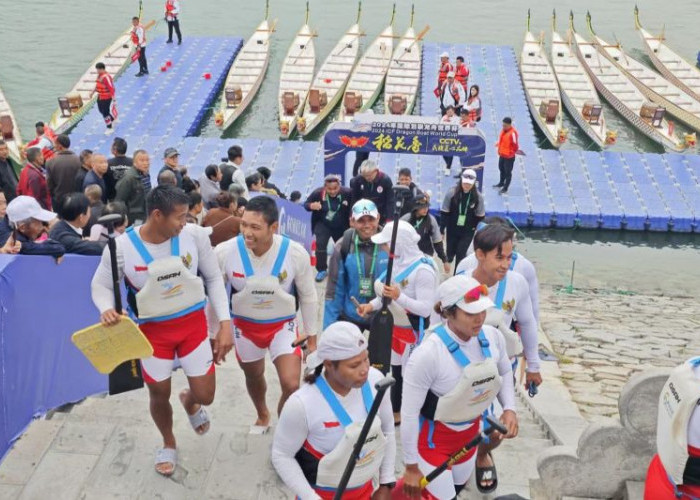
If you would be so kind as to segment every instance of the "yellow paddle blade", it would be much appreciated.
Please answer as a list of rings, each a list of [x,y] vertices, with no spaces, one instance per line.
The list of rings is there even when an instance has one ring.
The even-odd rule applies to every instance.
[[[96,324],[76,332],[72,336],[71,340],[75,345],[87,358],[98,372],[105,374],[109,374],[119,365],[127,360],[145,358],[153,356],[153,348],[136,324],[129,318],[123,317],[117,325],[110,327],[106,327],[101,324]]]

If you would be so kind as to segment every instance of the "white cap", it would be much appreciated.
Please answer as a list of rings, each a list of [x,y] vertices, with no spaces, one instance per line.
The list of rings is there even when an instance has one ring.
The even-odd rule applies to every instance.
[[[318,343],[317,350],[310,354],[307,358],[307,368],[312,370],[319,366],[325,361],[340,361],[352,358],[367,350],[367,341],[358,327],[352,323],[340,321],[332,324],[325,329],[321,335]]]
[[[376,234],[371,237],[372,242],[379,245],[384,244],[390,243],[395,222],[396,221],[392,221],[385,225],[382,229],[382,231]],[[420,237],[413,226],[408,222],[400,219],[398,230],[400,232],[405,231],[403,232],[413,233],[417,236],[416,243],[420,240]]]
[[[453,78],[455,77],[455,73],[453,71],[449,71],[451,72],[448,72],[446,76],[448,77],[446,78]]]
[[[440,56],[440,58],[449,58],[449,53],[447,52],[443,52]]]
[[[56,218],[56,213],[43,209],[35,198],[28,196],[18,196],[9,203],[6,210],[7,215],[11,223],[17,223],[32,218],[44,222],[49,222]]]
[[[471,185],[475,184],[476,180],[477,180],[477,176],[476,172],[472,169],[466,169],[462,172],[461,176],[461,180],[462,184],[467,184]]]
[[[354,204],[352,208],[352,216],[353,220],[358,220],[364,216],[369,216],[378,219],[379,217],[379,213],[376,205],[373,201],[366,199],[361,199]]]
[[[441,284],[438,289],[438,293],[440,305],[443,310],[455,306],[470,314],[478,314],[494,306],[493,302],[488,296],[488,288],[484,285],[480,284],[475,278],[464,275],[458,275],[448,279]]]

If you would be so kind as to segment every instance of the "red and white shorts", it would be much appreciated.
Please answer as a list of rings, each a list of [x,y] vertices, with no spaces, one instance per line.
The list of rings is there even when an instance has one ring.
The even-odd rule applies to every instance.
[[[427,475],[450,457],[454,453],[458,451],[470,441],[477,436],[480,430],[480,419],[477,419],[472,425],[461,431],[455,431],[441,423],[436,421],[431,436],[428,420],[422,420],[418,441],[419,469],[423,475]],[[456,496],[455,485],[463,485],[468,481],[473,472],[476,460],[476,448],[474,448],[456,464],[442,473],[426,487],[427,492],[439,499],[451,499]]]
[[[272,362],[280,355],[293,354],[301,357],[301,347],[292,348],[292,343],[298,339],[297,323],[295,319],[266,324],[254,323],[238,318],[234,318],[234,342],[237,358],[244,363],[254,362],[264,358],[267,351],[269,350]]]
[[[141,323],[139,327],[151,344],[154,351],[153,356],[141,360],[144,381],[150,384],[163,381],[170,378],[174,365],[176,356],[185,374],[189,377],[199,377],[214,372],[215,368],[211,346],[207,332],[207,324],[204,310],[201,309],[180,317],[164,321]]]
[[[418,338],[416,332],[410,327],[407,328],[398,326],[394,326],[392,336],[392,340],[391,365],[405,367],[412,352],[415,347]]]

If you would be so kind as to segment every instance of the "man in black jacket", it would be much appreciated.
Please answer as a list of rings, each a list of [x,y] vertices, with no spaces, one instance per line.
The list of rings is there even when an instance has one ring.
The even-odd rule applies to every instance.
[[[485,216],[484,198],[477,188],[476,183],[477,175],[473,169],[465,169],[459,179],[459,183],[448,191],[443,202],[440,219],[441,233],[446,231],[447,247],[447,257],[449,263],[455,257],[454,269],[456,269],[461,260],[465,258],[477,225]]]
[[[412,181],[412,173],[410,168],[401,168],[399,171],[397,183],[398,185],[402,185],[408,188],[409,190],[408,196],[404,202],[401,212],[401,217],[412,212],[414,207],[414,201],[416,197],[423,194],[422,190]]]
[[[312,212],[312,228],[316,241],[316,253],[317,261],[316,266],[317,272],[316,281],[321,282],[327,275],[327,248],[330,237],[337,243],[349,226],[351,193],[350,189],[341,186],[339,176],[329,175],[324,178],[324,186],[313,191],[303,205],[307,211]]]
[[[384,225],[385,223],[393,218],[394,199],[393,190],[393,184],[389,176],[379,171],[378,167],[374,161],[366,160],[360,168],[360,174],[352,179],[350,184],[352,192],[352,204],[362,199],[368,199],[374,202],[380,214],[380,225]]]
[[[50,238],[41,241],[37,241],[46,231],[45,224],[50,222],[56,218],[56,214],[42,208],[36,199],[30,196],[18,196],[7,205],[7,221],[12,232],[9,236],[21,244],[20,254],[27,255],[47,255],[60,258],[65,252],[65,247],[60,243]]]
[[[0,191],[4,192],[6,200],[9,203],[16,196],[16,192],[18,181],[18,177],[9,159],[9,148],[5,142],[0,138]]]
[[[74,192],[75,183],[75,179],[81,168],[81,163],[79,158],[74,152],[69,149],[71,142],[67,135],[62,134],[57,136],[55,143],[55,148],[56,154],[50,159],[46,161],[46,173],[48,188],[52,198],[52,207],[59,207],[63,197],[69,193]]]
[[[104,243],[85,240],[83,238],[83,229],[87,224],[90,218],[90,209],[88,197],[81,193],[71,193],[64,197],[60,206],[59,214],[61,218],[53,227],[50,232],[50,237],[63,245],[68,253],[86,255],[101,255],[104,247]]]

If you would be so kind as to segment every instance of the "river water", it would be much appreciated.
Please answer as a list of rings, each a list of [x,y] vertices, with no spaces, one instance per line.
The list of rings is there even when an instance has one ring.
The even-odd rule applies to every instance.
[[[34,121],[48,120],[56,106],[56,97],[67,92],[98,53],[129,25],[130,18],[138,12],[137,0],[115,2],[36,0],[32,2],[1,0],[2,24],[0,31],[0,84],[18,117],[25,139],[32,137]],[[700,289],[695,283],[700,275],[699,243],[695,236],[581,231],[532,231],[520,247],[537,262],[545,281],[568,286],[573,260],[577,261],[574,285],[615,289],[693,293]],[[646,61],[638,34],[634,29],[633,10],[635,3],[639,4],[642,24],[654,34],[664,28],[668,44],[692,62],[700,48],[696,30],[700,14],[700,1],[616,0],[564,1],[540,0],[532,3],[532,31],[550,33],[552,10],[557,8],[559,32],[567,31],[569,10],[574,10],[577,31],[587,36],[585,13],[590,9],[597,34],[611,43],[618,39],[632,56]],[[518,54],[524,33],[528,3],[516,0],[444,0],[438,1],[416,0],[416,28],[431,25],[426,41],[512,45]],[[271,17],[278,19],[269,72],[253,105],[226,136],[277,138],[277,97],[279,66],[295,34],[304,20],[305,0],[271,0]],[[181,26],[184,35],[236,35],[247,39],[264,15],[264,1],[182,0]],[[310,24],[317,30],[316,49],[318,66],[356,16],[357,3],[347,0],[311,0]],[[361,25],[367,33],[367,44],[390,22],[392,0],[366,0],[362,6]],[[609,127],[619,131],[617,150],[662,151],[607,108]],[[408,25],[412,0],[397,0],[396,31],[401,34]],[[147,20],[162,18],[164,1],[146,0],[143,17]],[[566,147],[585,149],[590,145],[582,132],[570,123],[571,138]],[[200,131],[204,136],[219,136],[210,119]],[[162,35],[167,29],[162,20],[149,36]]]

